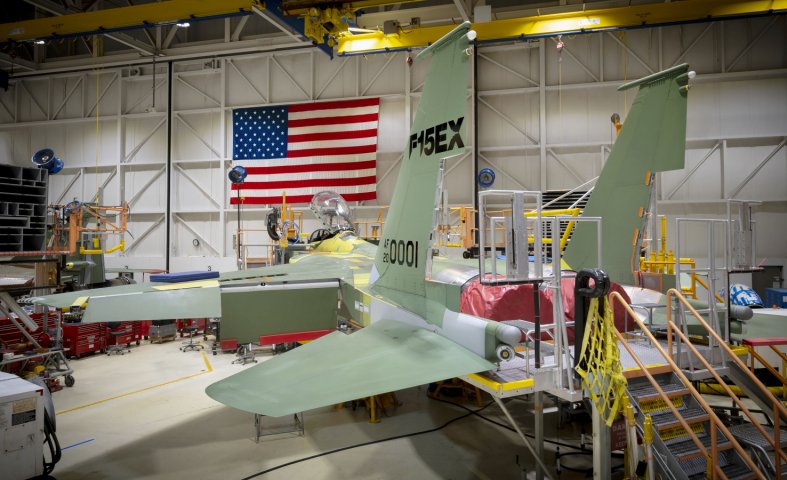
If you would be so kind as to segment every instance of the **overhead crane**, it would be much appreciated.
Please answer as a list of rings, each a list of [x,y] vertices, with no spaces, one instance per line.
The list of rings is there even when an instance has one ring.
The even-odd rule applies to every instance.
[[[563,34],[574,34],[623,29],[639,28],[688,23],[694,23],[787,13],[787,1],[684,0],[678,2],[656,3],[610,8],[594,9],[591,4],[575,5],[573,11],[540,14],[524,17],[491,21],[484,23],[475,23],[471,26],[477,33],[476,42],[482,43],[553,36]],[[385,35],[380,31],[355,35],[342,35],[339,40],[339,55],[346,55],[396,51],[424,47],[447,33],[454,25],[411,28],[396,34]]]
[[[396,51],[425,47],[451,29],[453,25],[399,28],[396,33],[385,34],[379,30],[372,33],[352,34],[349,30],[355,17],[366,8],[417,1],[370,0],[325,2],[318,0],[167,0],[157,2],[42,18],[0,25],[0,43],[35,42],[104,34],[164,25],[171,25],[257,14],[273,22],[280,28],[310,41],[331,55],[336,44],[340,55],[347,55]],[[655,3],[596,9],[590,4],[572,5],[570,11],[556,12],[555,8],[539,10],[533,15],[474,24],[479,43],[525,39],[538,37],[711,21],[787,13],[787,0],[684,0],[677,2]]]

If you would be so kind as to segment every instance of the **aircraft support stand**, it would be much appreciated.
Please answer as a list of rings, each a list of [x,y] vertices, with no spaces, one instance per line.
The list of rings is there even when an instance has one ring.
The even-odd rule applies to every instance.
[[[610,478],[611,472],[610,432],[610,428],[604,423],[594,402],[590,402],[591,406],[593,450],[593,480],[602,480]]]
[[[536,457],[540,459],[544,459],[544,409],[543,392],[539,391],[534,394],[534,413],[535,417],[534,422],[535,447],[536,453]],[[537,468],[536,473],[536,480],[543,480],[545,471],[541,468]]]
[[[495,400],[516,432],[520,437],[535,460],[537,465],[536,469],[539,480],[540,479],[545,477],[551,480],[551,477],[546,473],[547,469],[542,459],[521,430],[516,422],[504,404],[503,399],[497,396],[492,396]],[[543,427],[541,430],[540,440],[537,429],[536,442],[541,445],[540,449],[543,453]],[[539,391],[536,395],[541,395]]]

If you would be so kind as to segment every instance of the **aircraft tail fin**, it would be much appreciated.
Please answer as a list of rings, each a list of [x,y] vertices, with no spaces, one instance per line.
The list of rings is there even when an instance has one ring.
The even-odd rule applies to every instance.
[[[620,86],[618,90],[640,87],[638,93],[588,202],[583,215],[602,217],[602,267],[616,283],[634,284],[634,268],[638,263],[642,232],[649,208],[653,174],[659,172],[684,168],[685,151],[687,96],[689,73],[686,63]],[[579,223],[564,253],[564,261],[574,270],[598,266],[596,255],[597,241],[595,224]]]
[[[392,290],[423,295],[425,291],[425,273],[431,250],[434,213],[439,195],[439,174],[443,159],[465,151],[468,66],[469,22],[465,22],[419,54],[417,59],[432,56],[426,81],[411,128],[391,203],[385,223],[370,280],[375,290]]]

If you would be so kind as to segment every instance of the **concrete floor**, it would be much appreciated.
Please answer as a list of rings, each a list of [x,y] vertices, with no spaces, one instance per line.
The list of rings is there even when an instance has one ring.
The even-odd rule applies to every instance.
[[[78,479],[82,480],[119,478],[150,479],[242,479],[246,478],[285,479],[299,478],[318,479],[515,479],[530,478],[534,462],[516,434],[471,415],[437,431],[350,449],[354,445],[432,429],[467,413],[466,409],[427,398],[425,386],[396,393],[401,406],[388,409],[381,423],[368,424],[366,408],[326,408],[305,412],[305,436],[280,436],[255,443],[253,415],[220,405],[203,393],[209,384],[253,365],[231,364],[234,355],[179,351],[180,340],[161,344],[144,343],[123,356],[97,355],[71,361],[77,384],[53,394],[57,415],[57,433],[64,452],[52,475],[59,480]],[[575,421],[557,435],[557,413],[546,414],[546,435],[572,445],[579,444],[579,427]],[[531,406],[524,400],[512,400],[509,407],[526,433],[532,429]],[[590,467],[590,455],[564,457],[563,464],[583,468]],[[489,418],[508,424],[499,408],[493,404],[481,412]],[[547,443],[546,465],[555,466],[553,447]],[[346,450],[303,461],[299,460],[341,448]],[[565,472],[559,478],[585,478],[584,474]],[[266,419],[271,426],[289,419]],[[463,404],[477,410],[473,402]],[[258,356],[260,362],[270,357]]]

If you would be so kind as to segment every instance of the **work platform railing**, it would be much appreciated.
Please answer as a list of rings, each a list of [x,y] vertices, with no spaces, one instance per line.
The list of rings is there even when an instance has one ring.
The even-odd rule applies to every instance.
[[[667,326],[667,349],[665,349],[619,293],[613,291],[608,297],[610,302],[618,303],[625,309],[641,330],[642,337],[646,338],[661,355],[672,373],[678,377],[695,401],[707,412],[710,432],[710,441],[708,446],[703,443],[675,404],[643,362],[639,358],[629,343],[629,339],[615,329],[615,334],[621,346],[629,353],[643,375],[650,383],[660,399],[668,408],[672,415],[707,461],[709,478],[728,478],[718,464],[719,452],[719,442],[718,435],[720,431],[740,458],[757,478],[763,479],[767,478],[737,440],[735,436],[721,420],[691,382],[682,369],[673,359],[673,335],[677,337],[695,358],[707,369],[744,416],[773,449],[776,455],[775,470],[776,478],[781,478],[781,460],[787,461],[787,456],[781,446],[779,417],[787,412],[781,402],[748,370],[749,380],[758,384],[764,395],[770,395],[773,405],[774,425],[772,434],[760,425],[758,420],[705,358],[688,339],[680,326],[673,321],[671,309],[668,309]],[[714,338],[730,362],[734,362],[745,369],[745,365],[716,332],[677,290],[672,289],[667,292],[669,302],[675,301],[681,303],[707,331],[708,335]]]

